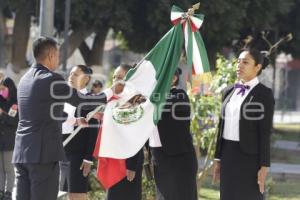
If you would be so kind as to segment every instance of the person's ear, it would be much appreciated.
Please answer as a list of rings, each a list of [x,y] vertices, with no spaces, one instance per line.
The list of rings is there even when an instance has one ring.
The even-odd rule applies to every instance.
[[[172,84],[173,86],[176,82],[178,78],[176,75],[173,77]]]
[[[256,73],[258,73],[262,68],[262,64],[257,64],[256,67]]]

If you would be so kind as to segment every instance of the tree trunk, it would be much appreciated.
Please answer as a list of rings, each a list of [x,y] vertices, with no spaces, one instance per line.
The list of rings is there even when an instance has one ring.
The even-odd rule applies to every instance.
[[[73,31],[72,31],[69,37],[68,54],[67,58],[69,58],[74,52],[81,44],[87,37],[93,33],[93,30],[75,30]],[[62,57],[63,53],[62,52],[66,44],[64,42],[61,46],[60,50],[60,54],[61,58],[60,61],[62,64]]]
[[[4,50],[5,44],[4,38],[5,36],[5,21],[2,11],[2,7],[0,4],[0,68],[3,68],[5,64],[5,48]]]
[[[90,48],[89,47],[84,40],[79,47],[80,52],[86,64],[87,63],[88,63],[89,56],[91,52]]]
[[[216,71],[216,57],[217,59],[216,55],[216,51],[217,53],[216,49],[210,48],[208,48],[207,51],[209,62],[211,71]]]
[[[14,24],[13,35],[12,42],[13,40],[12,49],[12,55],[11,62],[13,65],[13,71],[17,73],[19,72],[21,68],[26,68],[27,66],[26,57],[27,47],[31,22],[31,12],[33,8],[32,3],[32,1],[22,1],[22,2],[16,11],[15,23]]]
[[[89,55],[88,60],[86,64],[89,66],[96,65],[102,65],[103,53],[104,49],[104,45],[109,28],[108,26],[104,26],[106,27],[101,27],[101,30],[97,31],[93,44],[91,51],[91,52]]]
[[[92,49],[89,48],[89,47],[84,40],[79,48],[82,56],[85,61],[86,65],[90,66],[95,65],[102,65],[102,64],[104,45],[109,28],[110,27],[106,26],[101,28],[101,31],[97,31],[96,35],[94,39]]]

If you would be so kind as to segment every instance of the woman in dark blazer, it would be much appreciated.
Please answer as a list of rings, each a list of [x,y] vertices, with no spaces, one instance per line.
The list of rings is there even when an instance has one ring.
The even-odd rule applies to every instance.
[[[172,84],[172,88],[164,106],[164,111],[158,124],[158,133],[153,135],[150,139],[149,142],[154,168],[154,176],[157,188],[157,200],[197,200],[197,193],[196,178],[198,166],[195,151],[193,146],[192,137],[190,133],[190,109],[189,98],[184,90],[176,88],[179,82],[179,77],[181,73],[181,69],[178,69],[175,74]]]
[[[68,200],[88,200],[87,193],[90,189],[88,178],[94,160],[92,156],[97,137],[98,123],[96,119],[91,119],[88,123],[88,127],[82,128],[78,133],[64,148],[66,155],[66,161],[60,162],[60,168],[61,172],[60,177],[60,190],[63,191],[68,192]],[[76,89],[80,94],[88,96],[91,95],[87,90],[87,86],[93,73],[92,69],[84,65],[75,65],[72,69],[68,78],[68,85]],[[62,128],[63,135],[61,136],[65,141],[76,128],[76,118],[84,117],[84,119],[91,110],[86,110],[74,107],[70,104],[66,103],[64,105],[64,111],[68,119],[63,123]]]
[[[14,168],[11,162],[12,158],[12,153],[14,146],[15,134],[17,127],[18,121],[17,98],[17,90],[15,85],[12,79],[6,77],[0,81],[0,200],[11,200],[11,195],[14,184],[14,178],[15,180],[14,172]]]
[[[257,77],[267,65],[267,60],[258,50],[250,49],[242,52],[238,58],[237,71],[237,77],[239,82],[224,89],[223,93],[221,115],[219,126],[214,165],[213,176],[214,181],[220,180],[220,200],[259,200],[263,199],[264,186],[270,163],[270,139],[274,109],[274,98],[271,89],[260,83]]]

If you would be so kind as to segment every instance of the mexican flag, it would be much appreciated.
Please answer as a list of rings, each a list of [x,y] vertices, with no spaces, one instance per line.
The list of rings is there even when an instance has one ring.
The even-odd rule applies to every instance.
[[[163,110],[166,97],[170,90],[173,77],[178,65],[184,42],[189,65],[193,69],[194,73],[202,73],[209,70],[207,55],[202,39],[197,29],[200,28],[199,21],[203,22],[203,16],[198,20],[197,16],[186,15],[177,7],[172,8],[171,20],[174,25],[161,39],[147,55],[132,69],[127,74],[125,79],[126,83],[125,88],[118,98],[108,102],[104,112],[101,136],[98,141],[96,155],[98,155],[99,161],[98,177],[102,183],[108,183],[103,186],[108,188],[125,177],[125,164],[124,159],[134,156],[144,145],[151,135],[158,130],[156,125],[160,118],[161,112]],[[128,103],[137,95],[142,95],[146,100],[140,104]],[[105,172],[109,171],[114,168],[121,169],[117,178],[113,175],[111,176]],[[110,167],[108,163],[113,163]]]

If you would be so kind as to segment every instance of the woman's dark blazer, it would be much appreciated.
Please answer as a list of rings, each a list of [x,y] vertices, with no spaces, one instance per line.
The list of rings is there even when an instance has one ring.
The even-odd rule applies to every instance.
[[[240,145],[241,149],[244,153],[254,155],[258,155],[259,161],[259,166],[270,166],[270,138],[272,126],[274,110],[274,105],[275,103],[272,91],[271,89],[260,83],[251,90],[243,102],[241,106],[240,112],[239,131]],[[225,118],[225,108],[231,97],[234,92],[234,87],[233,85],[224,89],[222,99],[221,116],[219,121],[218,130],[217,143],[216,147],[215,158],[221,159],[222,141],[222,137],[224,128]]]

